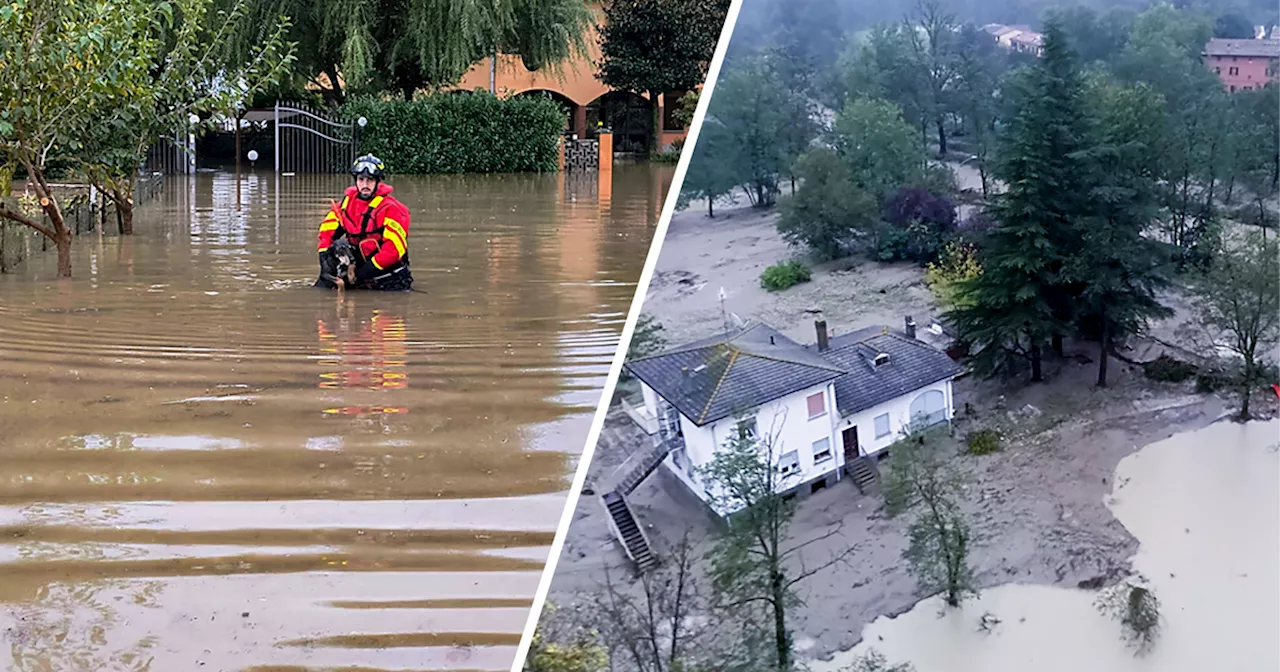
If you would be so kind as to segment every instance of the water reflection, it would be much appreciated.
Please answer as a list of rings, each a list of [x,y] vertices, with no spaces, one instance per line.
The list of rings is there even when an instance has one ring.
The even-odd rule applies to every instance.
[[[318,386],[322,389],[370,390],[385,391],[406,389],[409,385],[409,374],[407,369],[406,329],[404,316],[384,309],[373,308],[365,315],[357,314],[357,303],[349,302],[335,310],[336,316],[317,320],[317,332],[320,357],[317,362],[323,368]],[[323,410],[326,415],[404,414],[408,412],[408,407],[395,405],[390,400],[376,405],[332,407]]]
[[[596,181],[561,175],[395,179],[396,193],[415,213],[409,244],[419,292],[395,296],[314,290],[314,233],[332,195],[346,185],[343,176],[247,176],[239,190],[227,174],[171,180],[158,202],[139,211],[134,239],[102,237],[77,241],[72,282],[54,280],[54,255],[34,259],[22,274],[0,276],[0,563],[0,628],[10,634],[0,660],[4,669],[304,669],[308,668],[507,669],[563,505],[575,453],[581,448],[651,239],[667,168],[615,169],[608,206],[602,210]]]

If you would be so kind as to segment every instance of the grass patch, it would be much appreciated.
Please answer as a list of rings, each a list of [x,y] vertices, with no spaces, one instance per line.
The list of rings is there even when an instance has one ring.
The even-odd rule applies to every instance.
[[[971,455],[984,455],[999,452],[1002,448],[1002,438],[998,431],[991,429],[981,429],[968,434],[966,438],[966,452]]]
[[[811,271],[807,266],[796,260],[783,261],[768,267],[761,275],[761,286],[768,291],[780,291],[811,280]]]

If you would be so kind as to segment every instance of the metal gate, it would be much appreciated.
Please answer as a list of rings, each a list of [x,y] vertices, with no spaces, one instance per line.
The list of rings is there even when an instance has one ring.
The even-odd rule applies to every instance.
[[[156,143],[149,147],[143,168],[147,173],[157,172],[165,174],[193,174],[196,170],[196,154],[195,135],[188,129],[176,129],[172,136],[164,136]]]
[[[347,171],[357,155],[359,125],[355,123],[332,119],[331,113],[294,103],[284,104],[277,103],[274,108],[275,148],[275,169],[277,173],[339,173]]]

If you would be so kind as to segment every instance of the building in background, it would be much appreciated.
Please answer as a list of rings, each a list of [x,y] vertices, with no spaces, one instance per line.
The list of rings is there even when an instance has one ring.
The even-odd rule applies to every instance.
[[[1206,65],[1223,81],[1224,85],[1232,92],[1244,89],[1263,88],[1267,83],[1280,81],[1280,39],[1274,38],[1267,39],[1210,39],[1203,52]]]

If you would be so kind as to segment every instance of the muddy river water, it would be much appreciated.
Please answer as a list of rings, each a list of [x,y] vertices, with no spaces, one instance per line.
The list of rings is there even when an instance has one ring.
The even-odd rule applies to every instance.
[[[1147,446],[1122,460],[1116,471],[1115,487],[1106,504],[1141,544],[1132,565],[1160,600],[1160,630],[1150,650],[1141,655],[1123,640],[1121,625],[1095,608],[1095,591],[1013,583],[984,591],[980,597],[956,610],[944,609],[938,597],[927,599],[897,618],[880,618],[863,629],[863,643],[831,660],[812,664],[815,671],[840,669],[873,648],[894,662],[910,661],[918,672],[1081,672],[1202,672],[1209,669],[1237,672],[1276,672],[1280,667],[1276,636],[1280,625],[1280,420],[1258,421],[1243,425],[1223,420],[1199,431],[1183,433]],[[1000,620],[986,631],[977,627],[986,613]]]
[[[394,177],[395,194],[412,210],[409,246],[417,293],[392,295],[314,290],[316,229],[327,207],[349,181],[342,176],[245,175],[239,189],[230,173],[169,178],[158,200],[140,208],[133,238],[83,236],[76,242],[73,280],[55,280],[53,253],[37,257],[0,281],[0,655],[6,670],[508,670],[674,169],[618,165],[609,184],[594,176]]]

